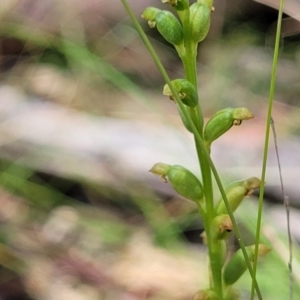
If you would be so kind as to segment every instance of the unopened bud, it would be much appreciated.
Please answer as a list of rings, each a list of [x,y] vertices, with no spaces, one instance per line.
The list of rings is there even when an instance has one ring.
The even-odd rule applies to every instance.
[[[195,3],[190,6],[190,14],[191,32],[191,36],[194,41],[194,42],[198,43],[202,41],[207,35],[209,30],[210,24],[211,11],[210,7],[204,4],[196,3]]]
[[[237,109],[230,108],[226,108],[217,112],[207,123],[204,130],[204,138],[209,144],[218,138],[230,129],[234,125],[240,125],[243,120],[247,120],[254,117],[250,111],[246,108],[235,108]]]
[[[211,143],[227,131],[233,126],[233,122],[234,120],[232,114],[233,109],[231,108],[227,108],[217,112],[207,123],[205,126],[204,131],[204,138],[207,142]]]
[[[154,174],[159,176],[165,183],[169,181],[172,186],[177,193],[182,196],[198,203],[203,197],[203,189],[201,183],[195,175],[185,168],[181,166],[177,165],[172,166],[167,164],[161,163],[157,163],[148,171]]]
[[[161,10],[157,8],[153,7],[147,7],[144,11],[142,15],[142,19],[143,18],[148,21],[148,24],[150,28],[154,28],[156,26],[156,22],[155,20],[156,16]]]
[[[232,115],[234,120],[240,121],[247,120],[248,120],[254,117],[252,113],[247,108],[241,107],[242,108],[237,108],[233,109]]]
[[[183,30],[181,25],[177,18],[170,12],[168,11],[164,11],[164,10],[157,13],[155,18],[156,24],[156,26],[161,35],[165,38],[165,40],[174,45],[180,45],[183,41]]]
[[[198,103],[198,97],[197,92],[195,88],[192,83],[185,79],[176,79],[171,81],[173,86],[184,104],[190,107],[195,107]],[[163,94],[169,96],[171,100],[175,99],[169,86],[166,84],[163,89]]]
[[[166,183],[167,182],[166,175],[167,177],[167,173],[171,166],[167,164],[161,163],[157,163],[148,171],[150,172],[154,174],[154,175],[158,175],[162,180],[162,181]]]
[[[259,244],[258,247],[258,256],[261,257],[265,256],[267,254],[271,251],[270,247],[266,246],[268,245],[263,244]],[[251,250],[252,257],[249,259],[252,259],[252,261],[255,253],[255,245],[251,245],[250,247],[249,245],[250,252]]]
[[[254,189],[260,187],[261,182],[258,178],[254,177],[245,180],[233,182],[226,190],[225,188],[225,193],[230,207],[233,213],[236,210],[241,203],[245,196],[248,196],[252,194]],[[225,203],[223,198],[221,199],[220,199],[217,205],[216,210],[217,215],[221,214],[228,213],[226,207]]]
[[[228,238],[233,229],[233,225],[229,215],[225,214],[220,214],[222,215],[219,215],[212,220],[210,234],[211,234],[213,239],[220,240]]]
[[[231,258],[225,267],[223,275],[225,285],[231,285],[235,283],[244,273],[247,269],[247,265],[242,251],[240,248]],[[259,244],[258,249],[258,254],[259,256],[263,256],[270,252],[271,249],[267,246],[263,244]],[[248,256],[249,260],[252,261],[254,257],[255,245],[250,245],[252,246],[247,246],[246,249]]]
[[[202,185],[196,176],[184,167],[177,165],[173,165],[175,166],[171,166],[167,173],[167,174],[169,181],[176,192],[182,196],[198,203],[203,197],[203,190]]]
[[[247,190],[247,194],[245,195],[249,196],[253,193],[254,189],[260,187],[261,183],[261,182],[258,178],[254,177],[250,177],[252,178],[249,178],[243,181],[243,185]]]

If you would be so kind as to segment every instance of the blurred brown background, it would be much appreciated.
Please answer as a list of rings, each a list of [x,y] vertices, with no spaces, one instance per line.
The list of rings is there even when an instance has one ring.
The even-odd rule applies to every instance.
[[[154,163],[161,161],[172,164],[181,164],[199,174],[191,136],[184,130],[173,103],[161,95],[163,80],[119,0],[58,1],[52,0],[12,0],[0,2],[0,184],[0,299],[75,300],[114,299],[127,300],[152,299],[190,299],[197,290],[206,286],[208,279],[205,250],[199,238],[203,226],[196,213],[194,204],[178,197],[171,189],[147,172]],[[212,155],[225,183],[251,176],[260,177],[265,124],[277,13],[276,1],[216,0],[209,37],[200,45],[198,60],[200,101],[207,119],[221,108],[232,106],[246,106],[254,112],[255,118],[238,128],[234,128],[214,144]],[[286,0],[280,58],[278,69],[274,115],[285,187],[294,208],[292,214],[293,236],[298,243],[300,237],[298,229],[300,144],[299,139],[300,50],[299,38],[300,2]],[[261,271],[265,299],[287,299],[288,291],[287,254],[285,218],[274,146],[271,138],[266,185],[266,213],[263,230],[264,237],[273,247],[273,255]],[[174,50],[139,17],[141,23],[172,78],[182,77],[182,68]],[[255,198],[247,200],[237,216],[247,243],[253,242],[253,227],[257,203]],[[152,5],[167,9],[159,0],[129,1],[138,18],[146,7]],[[249,282],[246,277],[240,282],[241,297],[248,300]],[[299,270],[295,265],[295,295],[299,290]],[[270,277],[275,271],[278,275],[276,279]]]

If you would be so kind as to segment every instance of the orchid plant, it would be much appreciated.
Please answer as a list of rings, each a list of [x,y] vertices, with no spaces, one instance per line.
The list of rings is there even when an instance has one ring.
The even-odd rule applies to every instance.
[[[201,107],[201,100],[199,96],[196,63],[198,46],[206,37],[209,31],[211,19],[214,11],[213,0],[198,0],[192,4],[187,0],[161,0],[173,8],[173,14],[169,9],[163,10],[153,7],[145,8],[142,17],[151,28],[156,28],[163,38],[175,48],[183,64],[184,73],[181,78],[170,79],[136,18],[125,0],[121,0],[132,19],[145,44],[164,78],[166,83],[163,89],[163,94],[169,97],[177,107],[179,116],[186,129],[193,135],[201,174],[200,179],[182,165],[171,165],[160,162],[155,164],[149,171],[159,176],[164,183],[169,183],[179,195],[194,202],[197,206],[204,225],[203,240],[206,245],[209,259],[209,270],[210,278],[208,287],[203,287],[195,293],[193,300],[228,300],[239,299],[239,293],[233,286],[248,268],[253,282],[251,297],[253,300],[255,292],[258,298],[263,299],[255,275],[256,271],[257,257],[266,255],[270,250],[269,246],[259,242],[259,231],[254,245],[245,246],[240,232],[234,217],[234,213],[245,197],[251,195],[255,189],[261,188],[259,213],[261,213],[261,207],[264,184],[264,171],[261,179],[254,177],[234,182],[224,189],[211,157],[210,153],[215,141],[234,126],[240,126],[243,121],[250,120],[254,117],[250,110],[244,107],[227,107],[219,109],[205,124]],[[240,245],[239,249],[228,259],[227,243],[226,239],[234,232]],[[221,195],[220,199],[215,199],[213,191],[213,177],[219,188]],[[267,128],[269,128],[271,117],[270,110],[267,119]],[[266,151],[264,159],[266,161]]]

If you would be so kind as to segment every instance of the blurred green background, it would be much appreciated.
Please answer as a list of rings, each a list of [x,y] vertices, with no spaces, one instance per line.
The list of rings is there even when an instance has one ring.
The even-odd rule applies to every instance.
[[[201,241],[202,224],[197,214],[195,205],[179,197],[170,187],[147,173],[153,164],[160,161],[172,164],[180,164],[199,174],[192,138],[182,127],[174,104],[162,95],[163,79],[135,30],[120,1],[12,0],[0,2],[0,209],[0,299],[65,300],[124,299],[179,300],[190,299],[196,291],[207,286],[208,278],[206,253]],[[212,18],[211,32],[199,48],[198,60],[200,100],[206,119],[223,107],[247,106],[256,115],[254,119],[233,130],[216,142],[212,154],[225,185],[232,181],[252,176],[260,177],[265,124],[277,13],[276,9],[248,0],[223,1],[217,0]],[[300,30],[299,22],[286,16],[284,21],[274,109],[274,117],[286,190],[292,205],[292,226],[294,241],[294,296],[300,295],[300,261],[298,245],[300,234],[298,230],[299,158]],[[258,280],[265,299],[289,299],[288,248],[285,219],[274,147],[271,142],[266,183],[266,206],[261,239],[274,250],[258,267]],[[182,77],[183,71],[174,49],[140,18],[141,23],[172,78]],[[254,242],[257,198],[247,198],[236,214],[247,245]],[[167,9],[159,0],[129,1],[138,18],[146,6],[153,5]],[[237,284],[242,299],[249,299],[250,278],[246,273]],[[286,11],[289,15],[300,14],[300,1],[286,1]],[[231,250],[237,249],[233,237],[228,243]],[[276,1],[265,1],[271,6]]]

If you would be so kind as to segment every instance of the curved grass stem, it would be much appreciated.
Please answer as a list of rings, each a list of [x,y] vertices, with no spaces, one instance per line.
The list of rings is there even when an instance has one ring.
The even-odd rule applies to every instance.
[[[264,192],[266,172],[266,168],[268,155],[269,141],[270,131],[272,116],[272,112],[274,96],[275,92],[276,74],[278,62],[279,50],[281,34],[281,29],[283,10],[284,0],[280,0],[280,5],[278,15],[275,44],[272,71],[270,87],[268,108],[266,124],[265,137],[263,158],[261,178],[262,183],[260,188],[259,199],[259,204],[257,216],[256,233],[256,238],[254,258],[253,269],[253,281],[251,291],[251,300],[255,299],[254,298],[254,284],[256,275],[258,255],[258,247],[260,238],[261,226],[262,213],[263,209]]]

